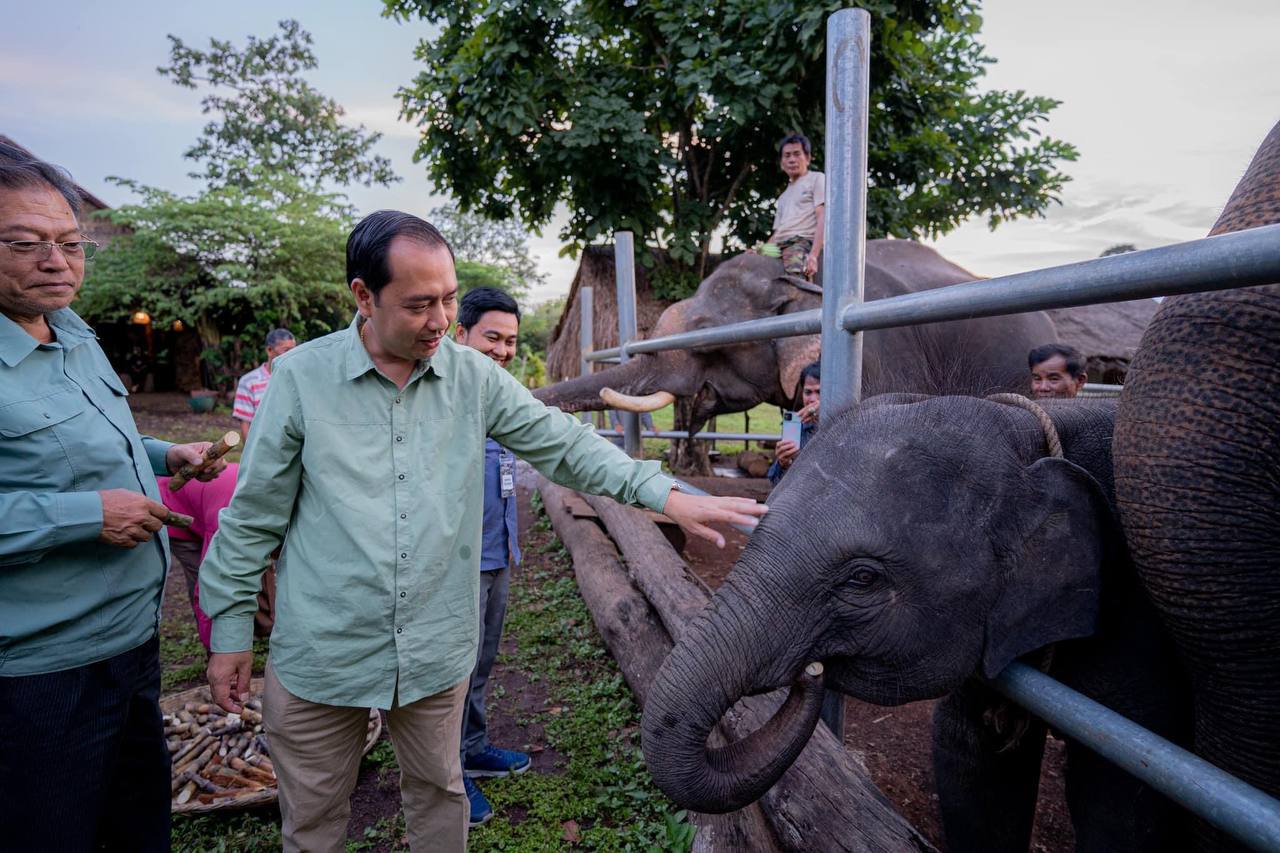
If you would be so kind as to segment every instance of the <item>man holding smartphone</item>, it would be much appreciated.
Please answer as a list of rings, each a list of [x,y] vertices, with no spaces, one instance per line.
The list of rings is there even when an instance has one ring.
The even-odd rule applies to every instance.
[[[800,376],[802,408],[796,412],[784,412],[783,438],[775,447],[775,459],[766,474],[772,485],[777,485],[791,465],[799,451],[809,440],[817,428],[820,399],[820,363],[816,361],[803,368]],[[789,429],[790,424],[799,424],[798,436],[793,432],[794,428]]]

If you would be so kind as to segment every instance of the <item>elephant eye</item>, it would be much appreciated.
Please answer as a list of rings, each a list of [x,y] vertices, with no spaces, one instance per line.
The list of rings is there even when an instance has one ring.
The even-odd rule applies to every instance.
[[[849,584],[860,589],[865,589],[871,587],[880,577],[879,573],[873,568],[863,564],[854,567],[849,577]]]

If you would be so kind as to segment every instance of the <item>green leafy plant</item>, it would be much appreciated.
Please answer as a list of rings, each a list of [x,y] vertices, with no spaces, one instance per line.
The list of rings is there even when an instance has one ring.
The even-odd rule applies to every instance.
[[[388,159],[372,152],[382,135],[342,124],[343,107],[307,83],[301,73],[315,69],[318,63],[312,49],[312,36],[295,20],[281,20],[278,33],[265,39],[250,35],[242,49],[225,40],[211,39],[207,51],[192,47],[171,34],[169,64],[156,70],[177,85],[193,90],[203,86],[209,91],[201,101],[203,113],[214,117],[204,128],[200,139],[184,155],[203,164],[203,171],[191,173],[212,186],[233,185],[248,189],[262,172],[292,175],[311,189],[319,189],[324,182],[389,185],[398,180]]]
[[[704,278],[713,237],[726,234],[728,248],[755,243],[769,233],[774,201],[786,183],[777,166],[777,142],[786,132],[805,131],[815,143],[815,168],[823,166],[825,21],[845,0],[783,6],[772,0],[720,0],[694,5],[682,2],[548,4],[534,0],[384,0],[385,14],[400,20],[423,19],[434,29],[417,47],[421,71],[400,90],[403,117],[423,129],[416,156],[462,206],[498,220],[517,216],[529,227],[542,228],[565,207],[569,216],[559,235],[574,249],[623,228],[633,230],[641,241],[664,248],[673,262]],[[978,90],[989,59],[978,39],[981,26],[978,0],[864,0],[860,5],[872,14],[868,235],[908,237],[941,235],[975,214],[993,225],[1018,216],[1042,215],[1067,180],[1059,166],[1077,155],[1072,145],[1040,135],[1040,126],[1058,102],[1019,91]]]
[[[227,185],[185,196],[123,180],[117,182],[139,194],[141,200],[104,213],[112,222],[128,229],[97,255],[75,307],[90,322],[121,322],[141,308],[163,329],[178,321],[200,334],[205,364],[216,387],[232,387],[236,377],[260,358],[265,333],[283,325],[304,340],[333,331],[349,322],[353,311],[344,279],[344,242],[351,225],[351,211],[338,196],[308,190],[292,175],[255,170],[251,187]]]

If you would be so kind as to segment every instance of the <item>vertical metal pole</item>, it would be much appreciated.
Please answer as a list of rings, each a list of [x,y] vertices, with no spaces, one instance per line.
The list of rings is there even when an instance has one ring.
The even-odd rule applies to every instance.
[[[578,301],[580,312],[580,325],[579,329],[580,349],[580,376],[586,376],[592,372],[592,363],[586,360],[586,355],[592,352],[594,348],[593,329],[594,318],[593,313],[593,287],[581,287],[578,292]],[[593,412],[582,412],[579,417],[582,422],[590,424]]]
[[[625,350],[625,345],[637,336],[637,321],[633,234],[628,231],[617,231],[615,235],[615,257],[619,335],[619,345],[622,349],[621,362],[626,363],[630,357]],[[635,458],[642,457],[642,446],[640,432],[640,416],[636,413],[622,412],[621,416],[624,429],[624,452]]]
[[[864,277],[869,78],[870,16],[864,9],[846,9],[835,12],[827,21],[827,46],[825,158],[826,179],[821,356],[822,390],[820,421],[825,422],[855,406],[860,396],[862,379],[862,334],[844,332],[840,321],[848,305],[863,302]],[[843,740],[843,696],[828,691],[821,716],[831,730]]]

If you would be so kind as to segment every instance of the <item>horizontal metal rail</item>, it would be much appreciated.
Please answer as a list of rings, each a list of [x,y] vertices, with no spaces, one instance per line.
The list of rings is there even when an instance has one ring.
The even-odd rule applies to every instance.
[[[842,317],[842,327],[849,331],[859,331],[1161,296],[1255,286],[1280,282],[1280,223],[1177,244],[866,302],[851,306]],[[816,309],[631,342],[626,347],[628,355],[756,341],[818,333],[821,325],[820,311]],[[598,361],[619,357],[621,350],[616,347],[588,353],[587,360]]]
[[[1097,383],[1085,383],[1080,392],[1080,396],[1093,397],[1112,397],[1119,396],[1124,386],[1120,385]]]
[[[1053,726],[1217,827],[1261,852],[1280,850],[1280,802],[1270,796],[1027,665],[1015,662],[990,682],[994,688]]]
[[[842,317],[845,330],[858,331],[1120,301],[1142,298],[1258,286],[1280,282],[1280,223],[1157,248],[1112,256],[878,300],[851,307]]]
[[[640,432],[643,438],[666,439],[686,439],[693,438],[698,440],[717,441],[781,441],[781,434],[718,432],[703,432],[695,433],[691,436],[688,431],[657,431],[648,430]],[[607,428],[597,428],[597,433],[606,437],[620,434],[615,430]]]

